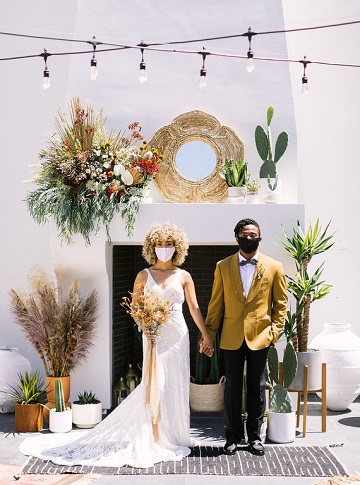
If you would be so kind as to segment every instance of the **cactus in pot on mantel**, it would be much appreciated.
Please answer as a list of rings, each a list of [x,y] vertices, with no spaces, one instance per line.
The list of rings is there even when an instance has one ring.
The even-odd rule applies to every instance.
[[[266,130],[260,125],[257,126],[255,130],[255,142],[258,153],[263,163],[260,168],[260,172],[259,174],[260,178],[271,179],[277,178],[277,163],[284,154],[288,145],[288,134],[284,131],[279,134],[275,143],[275,149],[272,148],[272,135],[270,126],[274,114],[274,110],[273,106],[270,106],[267,111],[267,125]]]

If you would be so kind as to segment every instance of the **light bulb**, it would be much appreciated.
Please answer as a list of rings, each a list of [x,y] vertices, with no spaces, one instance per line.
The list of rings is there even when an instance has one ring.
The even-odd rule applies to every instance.
[[[247,62],[246,69],[248,73],[252,72],[255,68],[254,62],[253,59],[253,53],[250,49],[247,53]]]
[[[46,68],[43,73],[43,77],[42,84],[43,89],[47,89],[50,88],[50,81],[49,72]]]
[[[90,75],[90,79],[92,80],[96,80],[98,74],[97,67],[97,61],[96,59],[92,59],[91,62]]]
[[[147,79],[146,65],[145,62],[141,62],[140,64],[139,81],[142,83],[146,81]]]
[[[302,91],[301,89],[302,94],[307,95],[309,94],[309,91],[308,80],[306,76],[303,76],[302,81]]]
[[[201,69],[200,73],[199,86],[201,89],[206,87],[207,83],[206,75],[206,71],[205,69]]]

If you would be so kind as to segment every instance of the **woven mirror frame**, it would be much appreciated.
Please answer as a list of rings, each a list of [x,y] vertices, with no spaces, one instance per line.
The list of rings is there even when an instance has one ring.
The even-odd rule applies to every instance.
[[[224,126],[213,116],[199,110],[195,110],[180,115],[173,120],[171,124],[163,127],[158,130],[149,142],[150,146],[154,146],[164,155],[164,159],[160,162],[159,172],[155,178],[155,183],[157,187],[167,201],[179,203],[220,202],[227,199],[227,185],[225,181],[219,174],[226,159],[238,159],[244,156],[244,144],[230,127]],[[207,144],[215,151],[216,163],[214,170],[206,177],[198,180],[192,180],[183,176],[176,167],[176,155],[181,146],[191,141],[201,141]]]

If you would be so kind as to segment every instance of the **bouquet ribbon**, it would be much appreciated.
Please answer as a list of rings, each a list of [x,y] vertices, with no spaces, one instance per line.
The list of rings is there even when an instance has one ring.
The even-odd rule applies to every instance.
[[[157,362],[156,345],[154,341],[149,341],[147,348],[145,363],[145,367],[146,371],[145,373],[146,397],[146,404],[150,404],[152,424],[157,425],[160,418],[160,394],[157,371]]]

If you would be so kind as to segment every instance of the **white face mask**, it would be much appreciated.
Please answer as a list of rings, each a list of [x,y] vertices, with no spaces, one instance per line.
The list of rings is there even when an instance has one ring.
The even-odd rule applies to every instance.
[[[155,250],[156,255],[159,260],[163,262],[166,262],[172,259],[172,257],[175,251],[175,248],[173,247],[164,247],[166,248],[160,247],[156,247]]]

